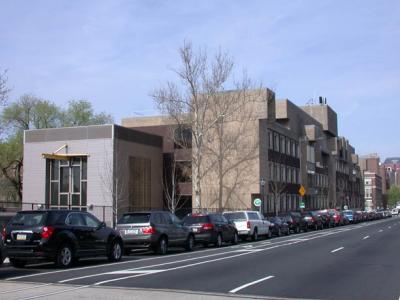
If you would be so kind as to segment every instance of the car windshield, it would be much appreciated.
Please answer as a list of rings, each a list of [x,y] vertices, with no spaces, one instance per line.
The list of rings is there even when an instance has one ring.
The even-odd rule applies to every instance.
[[[235,213],[231,212],[233,213],[224,213],[223,215],[229,220],[239,220],[246,219],[246,216],[244,212],[233,212]]]
[[[30,226],[40,226],[44,225],[46,220],[47,214],[47,212],[20,212],[15,215],[11,221],[12,226],[13,225]]]
[[[203,223],[209,223],[209,217],[207,216],[188,216],[183,219],[183,224],[185,225],[189,225]]]
[[[149,223],[151,214],[149,213],[135,213],[131,214],[126,214],[122,216],[118,222],[118,224],[134,224],[145,223]]]

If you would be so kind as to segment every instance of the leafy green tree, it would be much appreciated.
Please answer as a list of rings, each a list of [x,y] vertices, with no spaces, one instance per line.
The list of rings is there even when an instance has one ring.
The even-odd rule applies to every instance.
[[[104,112],[98,114],[94,113],[94,111],[91,103],[85,100],[71,100],[67,109],[63,114],[62,121],[62,126],[75,126],[96,125],[113,123],[113,119],[112,116]]]
[[[7,71],[3,71],[5,72],[0,73],[0,105],[4,105],[5,102],[7,98],[9,91],[10,91],[7,87],[7,77],[6,75]]]
[[[400,202],[400,187],[395,185],[393,186],[391,186],[388,192],[388,204],[391,206],[396,206],[397,203]]]

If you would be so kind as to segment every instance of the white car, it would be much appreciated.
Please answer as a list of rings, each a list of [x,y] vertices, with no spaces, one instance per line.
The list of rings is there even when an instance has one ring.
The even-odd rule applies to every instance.
[[[239,237],[242,239],[246,239],[251,237],[253,241],[258,240],[259,236],[266,236],[271,237],[270,226],[270,222],[264,219],[260,212],[254,211],[232,211],[230,212],[224,212],[223,214],[228,220],[234,224],[238,232]]]
[[[391,211],[392,216],[396,216],[394,215],[398,216],[399,212],[399,209],[397,208],[395,208],[391,210]]]

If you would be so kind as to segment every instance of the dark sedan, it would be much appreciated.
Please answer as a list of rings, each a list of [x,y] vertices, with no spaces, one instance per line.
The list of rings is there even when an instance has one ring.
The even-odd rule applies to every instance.
[[[282,234],[289,235],[290,233],[290,229],[288,223],[284,221],[279,217],[269,217],[268,220],[271,224],[270,225],[270,230],[271,234],[277,236],[281,236]]]
[[[203,244],[206,248],[209,244],[213,244],[217,247],[221,247],[224,242],[230,242],[233,244],[238,244],[238,233],[233,223],[228,221],[222,214],[214,213],[208,214],[193,214],[186,216],[183,220],[183,224],[189,228],[194,233],[196,242]]]

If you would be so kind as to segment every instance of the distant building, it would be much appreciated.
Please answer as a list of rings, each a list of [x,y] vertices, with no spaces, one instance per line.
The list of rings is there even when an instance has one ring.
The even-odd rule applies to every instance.
[[[383,165],[388,174],[390,180],[390,184],[400,186],[400,157],[390,157],[392,158],[388,158],[384,161]]]

